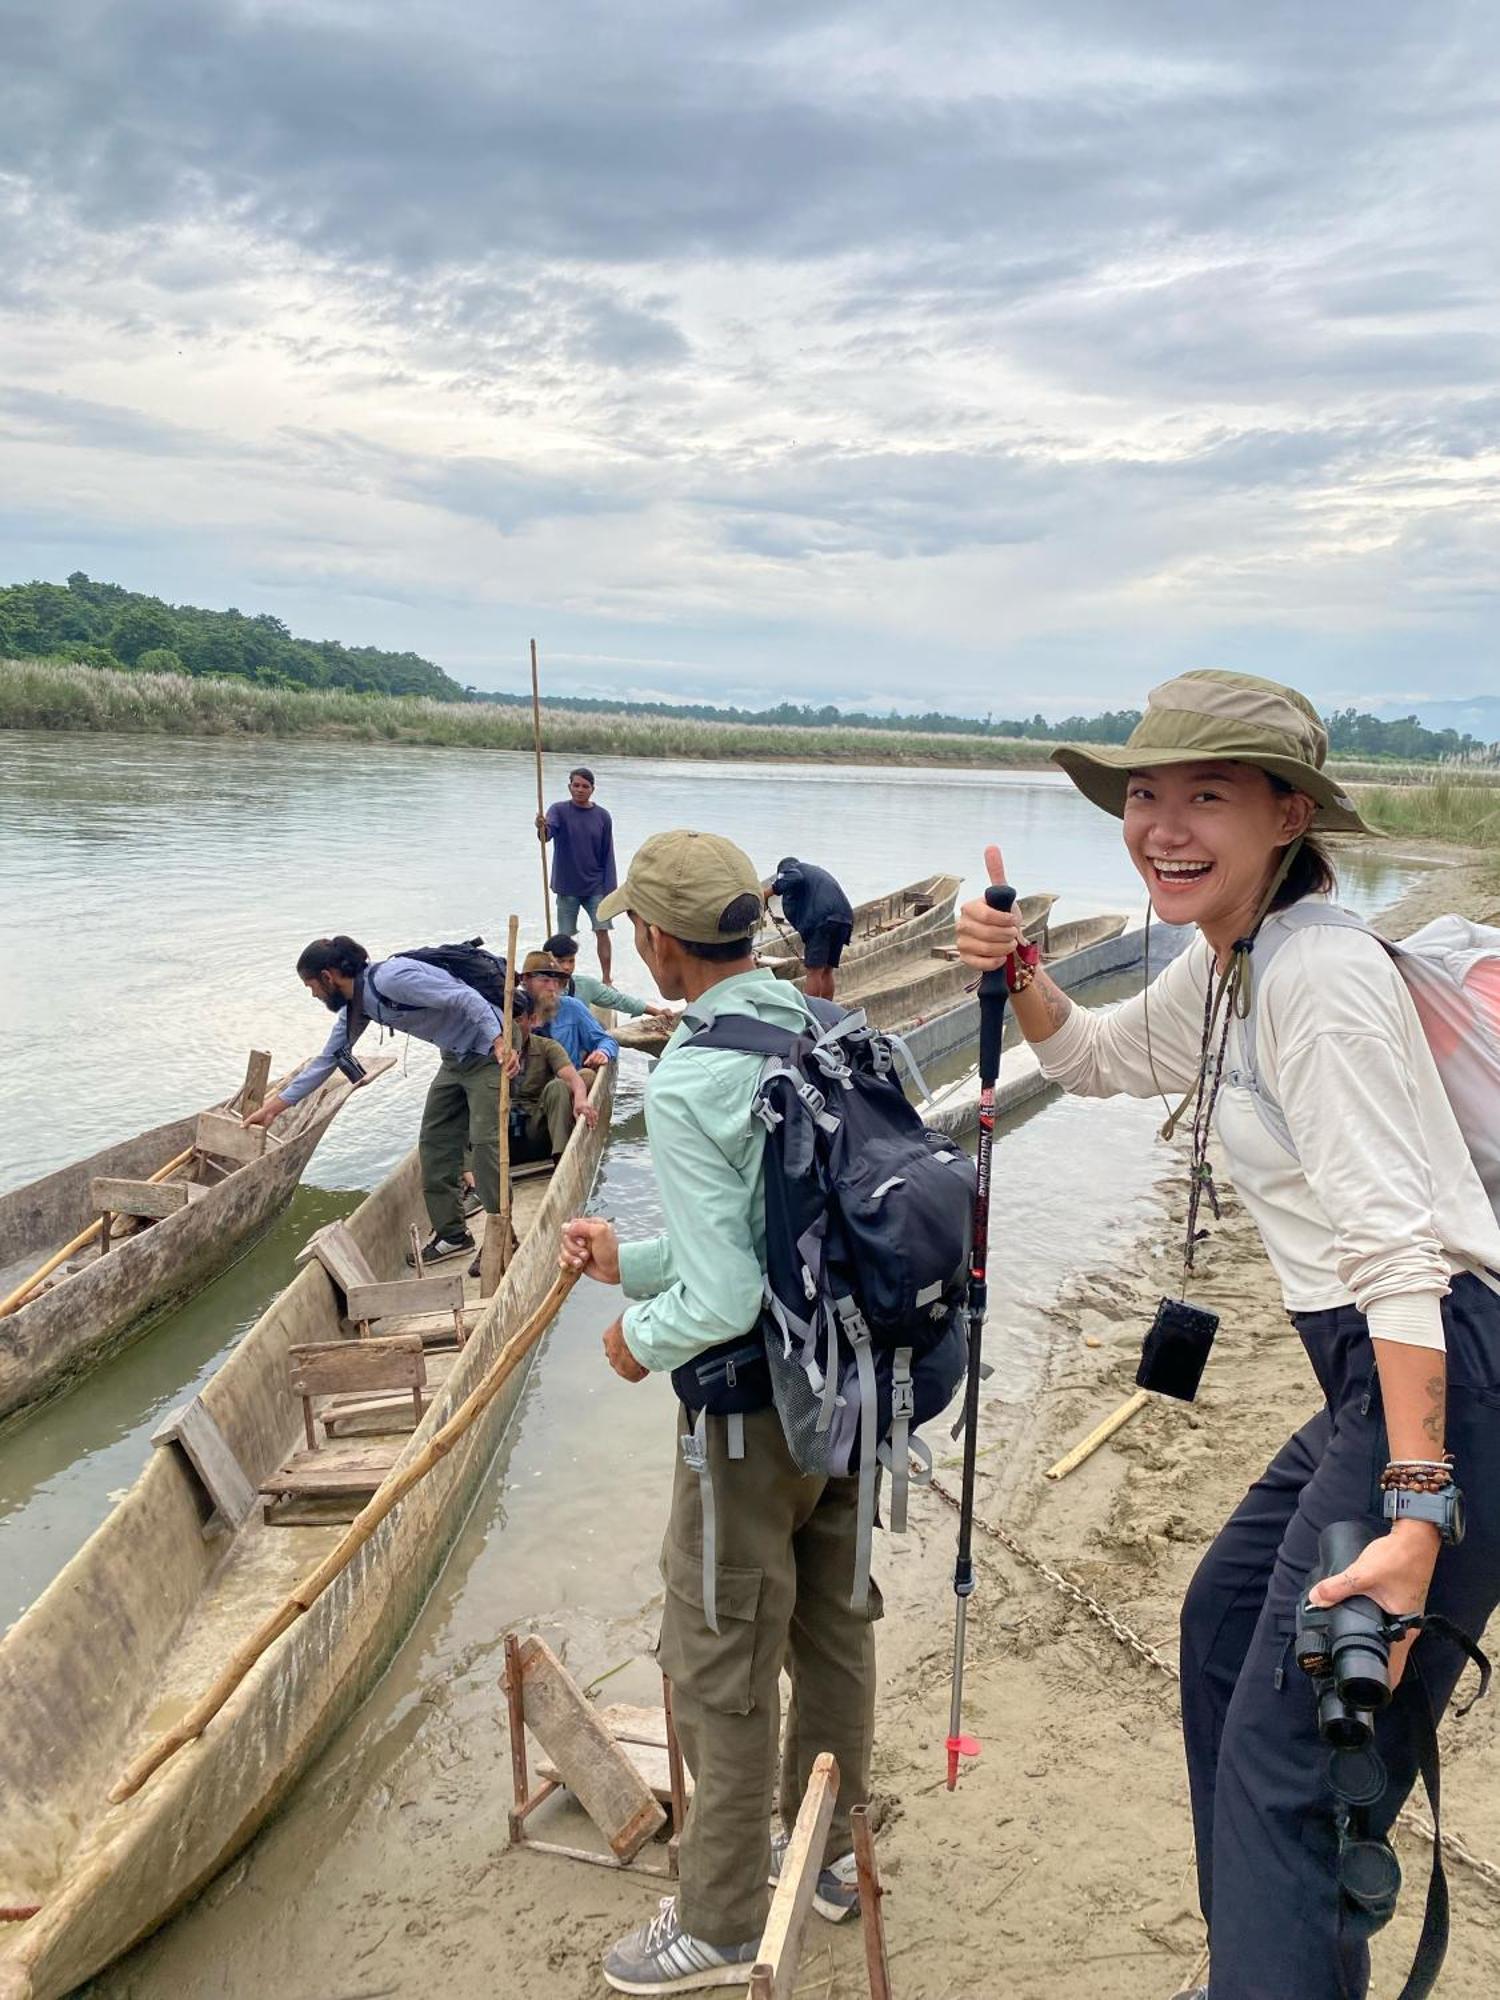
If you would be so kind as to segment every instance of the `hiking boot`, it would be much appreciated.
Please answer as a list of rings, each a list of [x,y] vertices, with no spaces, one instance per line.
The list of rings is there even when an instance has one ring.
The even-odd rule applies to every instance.
[[[421,1259],[424,1266],[472,1252],[476,1249],[475,1239],[466,1228],[458,1235],[440,1236],[435,1233],[422,1248]],[[415,1266],[417,1260],[413,1252],[408,1251],[405,1262],[410,1266]]]
[[[813,1908],[829,1922],[838,1922],[859,1911],[859,1896],[855,1858],[852,1852],[820,1870],[813,1897]],[[773,1834],[771,1864],[768,1880],[772,1888],[777,1885],[790,1837],[784,1830]]]
[[[693,1938],[681,1928],[674,1896],[662,1899],[656,1918],[615,1942],[604,1957],[602,1970],[609,1986],[622,1993],[644,1995],[667,1994],[734,1985],[747,1985],[760,1945],[759,1937],[737,1946],[718,1946]]]

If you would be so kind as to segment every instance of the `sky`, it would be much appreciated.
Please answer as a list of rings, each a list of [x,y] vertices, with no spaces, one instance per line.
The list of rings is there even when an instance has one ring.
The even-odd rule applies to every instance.
[[[0,581],[83,571],[175,600],[276,613],[299,635],[418,650],[477,687],[520,687],[533,635],[552,691],[1031,714],[1137,705],[1152,682],[1196,664],[1293,680],[1326,706],[1479,695],[1500,684],[1499,10],[1481,0],[1419,9],[1402,0],[1050,0],[911,5],[831,0],[545,0],[7,0],[0,88]]]

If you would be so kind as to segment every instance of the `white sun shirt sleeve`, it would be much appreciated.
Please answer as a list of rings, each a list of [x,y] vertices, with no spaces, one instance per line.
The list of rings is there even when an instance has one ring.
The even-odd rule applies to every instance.
[[[1180,1095],[1195,1083],[1199,1069],[1209,948],[1196,937],[1143,992],[1116,1006],[1094,1009],[1074,1004],[1063,1026],[1053,1036],[1033,1045],[1043,1073],[1071,1094],[1090,1097]]]

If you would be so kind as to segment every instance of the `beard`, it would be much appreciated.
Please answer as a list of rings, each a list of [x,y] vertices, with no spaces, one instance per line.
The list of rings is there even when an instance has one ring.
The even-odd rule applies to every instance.
[[[343,1010],[347,1003],[336,988],[326,993],[320,993],[318,997],[329,1011],[336,1014]]]

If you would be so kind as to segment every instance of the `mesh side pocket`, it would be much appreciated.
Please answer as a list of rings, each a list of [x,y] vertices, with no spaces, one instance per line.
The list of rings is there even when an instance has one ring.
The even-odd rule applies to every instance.
[[[827,1477],[834,1469],[830,1462],[831,1432],[819,1433],[817,1426],[822,1400],[811,1386],[795,1345],[788,1356],[780,1331],[773,1325],[767,1327],[766,1348],[773,1397],[790,1453],[801,1473]]]

